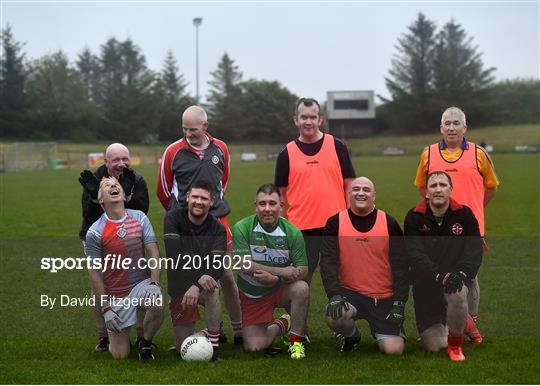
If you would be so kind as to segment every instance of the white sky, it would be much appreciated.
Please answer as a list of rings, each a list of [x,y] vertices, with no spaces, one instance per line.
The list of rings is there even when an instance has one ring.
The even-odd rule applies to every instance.
[[[195,95],[195,29],[192,22],[193,17],[203,17],[203,22],[199,29],[200,65],[200,86],[202,100],[207,93],[207,82],[224,52],[228,53],[243,73],[245,79],[251,78],[277,80],[298,96],[309,96],[325,100],[327,90],[374,90],[377,95],[389,96],[384,83],[398,39],[421,11],[440,26],[453,18],[462,25],[483,53],[484,65],[496,67],[496,79],[522,77],[539,78],[539,2],[356,2],[352,1],[330,2],[244,2],[114,1],[18,1],[0,0],[0,21],[3,28],[9,23],[17,40],[25,43],[24,50],[28,58],[34,59],[57,50],[64,50],[73,63],[85,44],[97,55],[100,47],[110,36],[122,40],[129,37],[141,48],[151,69],[160,70],[167,50],[171,48],[179,62],[180,69],[189,83],[188,92]]]

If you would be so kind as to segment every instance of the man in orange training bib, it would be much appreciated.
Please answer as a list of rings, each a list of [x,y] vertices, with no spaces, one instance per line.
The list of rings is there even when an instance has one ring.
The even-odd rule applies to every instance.
[[[403,327],[405,303],[407,299],[409,287],[407,261],[404,256],[403,233],[397,221],[391,216],[375,207],[376,193],[374,183],[365,177],[360,177],[352,181],[349,195],[350,207],[329,218],[324,229],[321,256],[321,275],[325,291],[329,299],[326,310],[326,323],[335,333],[343,338],[341,352],[353,351],[360,342],[360,333],[356,326],[356,320],[364,319],[369,323],[372,335],[377,341],[379,350],[388,355],[401,355],[405,345],[405,333]]]
[[[284,203],[290,206],[285,211],[285,217],[301,230],[305,240],[309,267],[309,273],[306,281],[310,282],[314,271],[318,267],[322,232],[326,222],[329,217],[347,208],[347,193],[349,184],[356,175],[346,145],[340,140],[320,130],[323,120],[318,102],[311,98],[302,98],[297,101],[294,118],[294,122],[299,131],[299,136],[296,140],[289,142],[283,150],[279,153],[276,164],[275,177],[275,185],[279,187]]]
[[[480,232],[484,237],[484,208],[493,197],[500,182],[495,173],[493,162],[484,148],[467,140],[464,136],[467,130],[465,113],[457,107],[449,107],[442,113],[440,131],[442,135],[441,141],[425,148],[422,152],[415,179],[415,185],[419,188],[421,196],[425,198],[426,188],[426,176],[433,171],[444,171],[451,176],[453,184],[452,199],[471,208],[479,224]],[[478,279],[474,278],[471,283],[471,287],[468,296],[469,316],[467,320],[466,334],[474,343],[481,344],[483,338],[476,325],[480,294],[479,290]]]

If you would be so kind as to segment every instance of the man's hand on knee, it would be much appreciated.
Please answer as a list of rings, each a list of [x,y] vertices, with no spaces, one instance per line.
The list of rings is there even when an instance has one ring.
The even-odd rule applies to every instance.
[[[405,302],[401,301],[394,301],[390,310],[386,317],[386,320],[396,324],[400,324],[404,321],[405,315]]]
[[[108,330],[115,333],[120,333],[122,330],[121,325],[122,321],[120,317],[118,315],[112,308],[108,307],[104,309],[103,315],[104,319],[107,329]]]
[[[203,288],[206,292],[212,293],[219,288],[219,287],[216,281],[210,276],[205,274],[200,277],[198,281],[199,286]]]
[[[158,284],[154,282],[151,282],[146,286],[144,296],[145,299],[157,299],[161,297],[162,295],[161,290]]]
[[[326,316],[330,317],[333,319],[340,319],[343,315],[343,309],[349,310],[349,304],[343,296],[339,295],[333,295],[326,307]]]
[[[452,294],[461,291],[464,283],[467,279],[467,276],[463,271],[456,272],[442,273],[437,274],[436,280],[441,283],[446,294]]]

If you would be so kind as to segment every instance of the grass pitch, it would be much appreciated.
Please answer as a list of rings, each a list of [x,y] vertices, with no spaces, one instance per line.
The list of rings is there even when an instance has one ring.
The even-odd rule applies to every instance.
[[[513,384],[538,383],[540,335],[536,318],[539,313],[538,253],[540,249],[539,210],[539,154],[495,154],[493,158],[501,183],[500,189],[487,210],[487,240],[492,249],[485,255],[480,274],[482,296],[479,326],[486,336],[485,343],[478,348],[466,343],[464,350],[467,360],[463,363],[451,363],[445,353],[425,354],[418,343],[411,301],[407,305],[407,345],[403,357],[386,357],[379,353],[365,322],[359,322],[364,339],[359,350],[347,355],[338,353],[338,343],[323,322],[325,299],[319,275],[314,276],[309,322],[312,344],[306,347],[307,359],[293,362],[286,354],[270,359],[260,354],[247,354],[239,347],[228,344],[222,345],[223,362],[204,364],[182,362],[177,354],[165,351],[174,341],[167,309],[164,323],[155,340],[159,347],[155,362],[148,364],[139,363],[134,352],[128,360],[114,362],[107,353],[94,353],[95,327],[89,308],[83,307],[56,307],[50,310],[40,306],[40,294],[58,296],[63,293],[79,297],[89,294],[89,281],[85,271],[46,272],[40,269],[40,259],[44,257],[82,257],[82,247],[77,237],[80,224],[80,186],[77,181],[78,171],[67,171],[1,174],[0,260],[2,271],[2,290],[0,383],[60,383],[125,384],[159,383],[322,384],[381,383],[402,384],[509,383]],[[412,183],[418,160],[418,156],[382,157],[353,158],[357,174],[371,177],[377,186],[377,206],[393,215],[402,223],[405,213],[421,198]],[[258,185],[273,180],[275,163],[264,161],[255,163],[233,163],[228,197],[232,210],[230,224],[253,212],[253,196]],[[150,218],[157,234],[161,235],[164,212],[155,196],[156,166],[139,167],[148,182],[151,195]],[[227,332],[231,333],[228,321],[224,315]]]

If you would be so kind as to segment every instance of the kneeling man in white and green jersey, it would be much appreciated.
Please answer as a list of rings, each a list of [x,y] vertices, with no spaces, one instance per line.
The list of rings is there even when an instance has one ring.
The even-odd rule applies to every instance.
[[[238,285],[242,310],[243,342],[245,351],[260,351],[268,348],[277,336],[284,336],[290,329],[290,340],[289,351],[293,359],[305,358],[304,341],[304,327],[306,323],[309,304],[309,287],[305,280],[308,270],[308,266],[304,241],[301,231],[286,219],[280,216],[283,206],[279,190],[274,184],[264,184],[257,191],[255,203],[256,214],[247,217],[237,222],[232,231],[235,256],[249,256],[250,264],[244,264],[238,276]],[[283,308],[288,312],[274,320],[274,312],[275,308]]]

